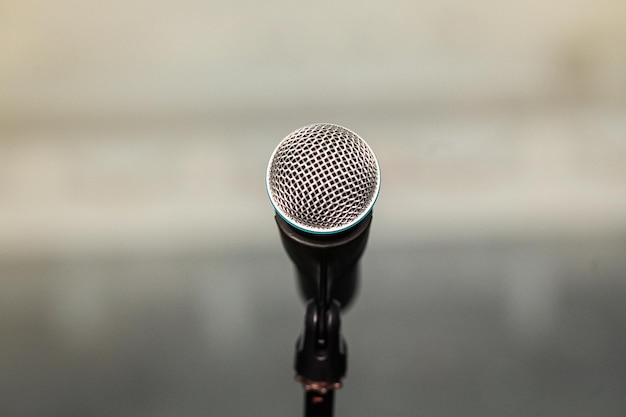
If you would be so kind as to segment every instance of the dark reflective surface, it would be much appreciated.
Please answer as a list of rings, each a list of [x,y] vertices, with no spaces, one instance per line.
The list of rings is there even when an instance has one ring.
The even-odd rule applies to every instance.
[[[626,408],[626,332],[624,240],[606,238],[583,242],[480,242],[426,244],[392,247],[377,245],[375,236],[364,258],[362,284],[354,306],[343,315],[343,332],[349,347],[348,378],[336,397],[336,415],[381,416],[499,416],[503,415],[566,416],[621,416]],[[2,415],[19,416],[241,416],[245,415],[300,416],[303,392],[293,379],[292,364],[295,340],[301,328],[304,306],[298,298],[292,267],[277,240],[271,249],[206,253],[146,254],[129,258],[119,254],[86,259],[54,258],[27,263],[2,260],[0,378]]]

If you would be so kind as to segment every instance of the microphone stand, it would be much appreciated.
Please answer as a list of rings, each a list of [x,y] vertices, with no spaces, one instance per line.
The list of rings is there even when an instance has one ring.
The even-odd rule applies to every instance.
[[[338,302],[330,299],[328,280],[324,260],[322,260],[319,281],[319,292],[317,296],[309,301],[306,312],[304,332],[297,341],[295,359],[296,379],[302,384],[305,391],[304,417],[333,417],[334,390],[341,387],[341,381],[346,374],[347,354],[347,349],[344,341],[340,334],[340,308]]]
[[[306,391],[305,394],[304,417],[333,417],[334,390],[330,390],[324,394],[318,392]]]
[[[315,235],[301,232],[290,226],[277,215],[276,220],[285,249],[296,265],[299,275],[301,292],[307,302],[303,331],[296,343],[295,366],[296,380],[302,384],[305,391],[304,400],[304,417],[333,417],[334,391],[339,388],[347,370],[347,347],[340,331],[341,321],[340,310],[350,302],[354,295],[358,276],[357,263],[365,248],[371,220],[371,214],[351,229],[333,236]]]

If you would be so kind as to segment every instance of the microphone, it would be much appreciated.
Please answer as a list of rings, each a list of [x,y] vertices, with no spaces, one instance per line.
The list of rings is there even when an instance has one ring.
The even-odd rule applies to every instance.
[[[296,130],[282,140],[272,154],[267,168],[266,183],[269,199],[276,212],[276,220],[284,247],[296,266],[299,276],[301,294],[305,300],[312,299],[317,292],[322,265],[331,285],[331,298],[339,302],[342,307],[346,307],[354,294],[357,277],[357,263],[364,250],[371,221],[371,212],[380,190],[380,168],[374,153],[364,140],[347,128],[331,124],[313,124]]]
[[[296,267],[301,295],[307,303],[304,331],[297,342],[295,365],[297,378],[307,391],[314,391],[324,394],[339,387],[346,371],[346,345],[340,334],[340,311],[350,304],[355,294],[358,280],[358,262],[365,249],[372,218],[372,209],[379,195],[381,178],[379,164],[369,145],[355,133],[343,126],[322,123],[305,126],[294,131],[282,140],[271,155],[266,174],[267,194],[276,213],[275,218],[283,246]]]

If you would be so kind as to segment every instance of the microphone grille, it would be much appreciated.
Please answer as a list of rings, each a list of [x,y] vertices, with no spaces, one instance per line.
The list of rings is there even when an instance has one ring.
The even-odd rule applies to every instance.
[[[346,128],[331,124],[312,124],[296,130],[283,139],[273,153],[268,166],[266,179],[269,198],[278,214],[293,226],[306,232],[323,234],[336,233],[352,227],[369,214],[377,198],[380,186],[380,174],[377,159],[368,144],[355,133]]]

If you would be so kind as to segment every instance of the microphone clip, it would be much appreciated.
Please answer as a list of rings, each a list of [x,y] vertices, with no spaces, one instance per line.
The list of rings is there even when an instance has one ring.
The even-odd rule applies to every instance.
[[[326,310],[314,299],[310,299],[307,305],[304,323],[304,330],[296,343],[295,365],[296,375],[296,380],[301,383],[306,391],[314,391],[325,394],[330,390],[341,388],[341,380],[345,377],[347,366],[347,347],[345,341],[340,333],[340,306],[335,300],[331,300]]]

